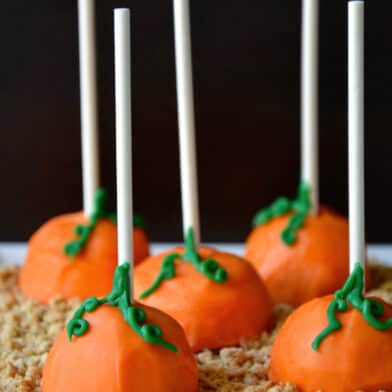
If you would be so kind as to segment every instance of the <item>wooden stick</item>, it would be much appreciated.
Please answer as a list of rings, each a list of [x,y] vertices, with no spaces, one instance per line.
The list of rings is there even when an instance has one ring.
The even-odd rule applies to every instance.
[[[133,300],[133,211],[132,170],[131,103],[131,68],[130,45],[130,14],[129,9],[114,9],[115,49],[115,87],[116,109],[116,161],[117,179],[118,249],[118,261],[119,265],[125,262],[130,262],[130,282],[131,286],[130,295],[131,304]]]
[[[82,154],[83,205],[85,215],[89,217],[94,211],[94,206],[95,192],[99,185],[99,163],[98,140],[97,92],[96,63],[95,22],[94,0],[78,0],[79,49],[80,77],[81,130]]]
[[[200,241],[200,233],[197,174],[195,130],[193,90],[191,46],[190,21],[189,0],[174,0],[173,6],[174,10],[174,18],[175,40],[178,112],[180,156],[181,175],[182,205],[184,239],[189,228],[193,226],[196,246]]]
[[[318,52],[319,30],[319,0],[303,0],[302,25],[302,56],[301,79],[301,145],[301,179],[309,184],[311,189],[312,214],[317,214],[319,207],[319,173],[318,150]]]
[[[364,1],[357,0],[348,2],[348,68],[349,128],[349,135],[348,139],[349,149],[349,207],[350,229],[350,270],[352,272],[356,263],[360,262],[366,272],[365,227],[365,214],[364,175]]]

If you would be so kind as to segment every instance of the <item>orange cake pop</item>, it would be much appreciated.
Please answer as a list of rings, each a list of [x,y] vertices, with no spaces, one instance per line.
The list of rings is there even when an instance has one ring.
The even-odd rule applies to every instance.
[[[103,295],[110,290],[112,278],[117,261],[117,231],[114,215],[108,212],[105,205],[106,193],[99,186],[98,112],[97,91],[94,1],[78,0],[80,86],[81,122],[83,190],[83,213],[76,213],[59,216],[46,223],[31,237],[25,262],[20,275],[20,287],[25,295],[40,302],[46,302],[58,295],[65,298],[76,297],[83,299],[91,295]],[[140,219],[136,219],[136,227],[133,228],[134,246],[134,262],[137,263],[147,257],[149,252],[148,239],[140,224]]]
[[[365,213],[364,180],[364,118],[363,114],[364,92],[363,78],[364,18],[364,1],[356,0],[348,2],[349,27],[349,150],[349,200],[350,222],[350,261],[351,274],[341,290],[336,291],[335,295],[316,299],[300,307],[287,319],[277,336],[271,350],[271,359],[269,375],[273,381],[284,381],[294,383],[302,392],[311,392],[319,390],[326,392],[348,392],[359,391],[372,392],[392,390],[392,307],[375,298],[369,298],[364,295],[366,258],[364,217]]]
[[[347,219],[325,207],[320,208],[316,216],[309,213],[311,205],[309,187],[302,182],[296,200],[290,200],[284,197],[279,198],[269,207],[262,210],[255,216],[253,224],[254,228],[246,242],[245,258],[253,264],[263,279],[270,295],[274,303],[286,303],[296,306],[316,297],[332,293],[343,284],[348,274],[348,224]]]
[[[125,262],[118,266],[114,275],[113,288],[109,295],[101,299],[90,297],[81,305],[67,325],[67,330],[60,334],[49,353],[43,369],[42,388],[43,392],[187,392],[198,392],[198,376],[196,362],[183,331],[177,322],[158,310],[135,303],[131,283],[133,284],[133,264]],[[131,260],[133,243],[127,234],[132,227],[132,161],[130,70],[130,22],[128,9],[115,9],[114,14],[115,35],[116,103],[116,145],[118,225],[119,229],[118,248],[118,263],[122,260]]]
[[[43,392],[84,392],[88,391],[101,392],[198,392],[198,375],[196,362],[183,331],[178,323],[170,317],[158,310],[129,302],[129,264],[125,263],[118,267],[115,274],[112,292],[104,299],[90,298],[85,301],[69,322],[66,330],[59,335],[49,353],[43,371],[42,388]]]
[[[177,248],[170,252],[152,256],[136,267],[134,284],[135,294],[143,304],[155,307],[167,313],[179,322],[184,329],[192,349],[196,352],[207,347],[211,349],[238,344],[241,338],[249,339],[257,336],[266,329],[272,314],[271,302],[264,286],[253,267],[246,261],[233,255],[206,248],[195,249],[192,229],[190,229],[187,236],[185,249]]]
[[[185,249],[178,249],[148,258],[135,269],[134,289],[136,297],[144,304],[155,307],[166,312],[180,323],[184,330],[192,349],[196,351],[206,348],[217,348],[227,345],[237,344],[243,338],[254,338],[266,329],[272,313],[270,299],[262,282],[251,265],[241,258],[214,250],[199,247],[200,233],[197,182],[197,171],[193,96],[189,1],[173,0],[174,19],[179,135],[183,224],[185,241]]]
[[[319,390],[326,392],[350,392],[357,391],[376,392],[381,390],[392,391],[392,307],[379,300],[363,297],[363,268],[358,264],[342,290],[337,291],[335,295],[315,299],[299,307],[286,321],[272,346],[269,376],[271,380],[294,383],[302,392],[312,392]]]
[[[113,274],[117,264],[117,229],[114,215],[107,212],[105,207],[106,193],[102,188],[96,192],[95,211],[89,221],[82,212],[58,216],[45,223],[30,239],[26,258],[20,274],[19,283],[23,293],[28,297],[44,303],[58,295],[64,298],[78,297],[84,299],[92,295],[101,296],[110,290]],[[133,236],[135,244],[134,250],[135,263],[139,262],[148,256],[148,240],[143,228],[141,218],[136,218]]]
[[[293,200],[283,197],[277,199],[273,204],[257,213],[253,221],[253,229],[246,241],[245,258],[251,261],[265,282],[274,303],[282,302],[297,306],[315,297],[332,293],[342,285],[348,274],[348,225],[346,219],[325,207],[319,207],[318,110],[318,77],[319,1],[304,0],[302,14],[301,79],[301,181],[297,198]]]

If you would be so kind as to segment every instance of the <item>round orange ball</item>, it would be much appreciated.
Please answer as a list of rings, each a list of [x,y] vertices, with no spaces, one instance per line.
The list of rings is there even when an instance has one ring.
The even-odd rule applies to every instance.
[[[104,305],[93,312],[85,315],[85,319],[91,325],[85,335],[69,340],[64,330],[56,340],[46,360],[43,371],[42,388],[43,392],[85,392],[89,391],[100,392],[198,392],[198,373],[195,360],[187,342],[183,331],[176,321],[159,311],[148,307],[141,307],[146,311],[148,323],[153,323],[161,328],[165,339],[176,346],[178,352],[173,352],[160,346],[147,343],[133,331],[129,325],[125,322],[119,309],[108,305]]]
[[[156,291],[144,299],[140,300],[144,304],[158,308],[176,319],[184,329],[186,335],[192,349],[196,352],[206,348],[213,349],[238,344],[242,338],[247,339],[254,338],[267,328],[272,312],[271,302],[263,283],[252,266],[245,260],[233,255],[206,248],[198,249],[201,259],[212,258],[228,273],[228,280],[224,283],[217,283],[212,281],[195,269],[191,263],[180,260],[175,260],[176,274],[173,279],[163,281]],[[136,267],[134,278],[134,290],[137,298],[150,287],[159,273],[163,259],[169,254],[164,253],[148,258],[141,264]],[[174,249],[171,253],[183,254],[183,249]]]
[[[281,240],[281,233],[288,224],[291,214],[275,218],[268,222],[255,228],[250,234],[246,242],[245,258],[251,262],[263,279],[274,303],[285,303],[297,306],[317,297],[329,294],[340,288],[349,274],[348,265],[349,254],[348,237],[348,220],[325,207],[320,209],[319,214],[315,216],[310,215],[306,218],[304,227],[297,231],[297,239],[294,244],[288,245]]]
[[[19,284],[23,293],[28,297],[37,301],[45,303],[57,296],[65,298],[77,297],[83,299],[92,296],[104,296],[111,290],[113,275],[118,262],[117,257],[117,227],[112,221],[104,219],[99,220],[83,250],[72,260],[64,251],[64,246],[69,242],[75,240],[74,228],[78,225],[87,224],[88,220],[82,212],[60,215],[48,221],[33,234],[29,242],[27,254],[19,276]],[[148,256],[149,248],[147,236],[142,229],[136,227],[134,231],[135,251],[135,263],[138,263]]]
[[[271,349],[271,360],[269,376],[275,382],[289,382],[295,384],[304,392],[313,392],[319,390],[326,392],[350,392],[357,391],[376,392],[380,390],[392,391],[392,330],[382,331],[375,329],[366,322],[360,312],[352,308],[346,312],[338,314],[338,318],[342,324],[342,328],[326,337],[321,343],[318,351],[314,351],[311,345],[316,336],[328,325],[327,314],[327,308],[333,299],[332,295],[313,300],[303,305],[292,313],[281,328]],[[392,317],[392,307],[384,304],[385,311],[384,318]]]

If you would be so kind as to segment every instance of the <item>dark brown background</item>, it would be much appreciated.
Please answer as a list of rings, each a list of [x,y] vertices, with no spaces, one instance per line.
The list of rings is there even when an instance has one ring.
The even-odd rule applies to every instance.
[[[299,76],[300,0],[247,1],[191,0],[201,213],[204,240],[239,241],[245,237],[253,213],[280,194],[293,195],[299,178]],[[0,145],[1,209],[0,241],[25,240],[34,229],[51,216],[81,208],[77,22],[76,0],[3,1],[0,16],[1,57],[0,66],[0,87],[1,139]],[[133,65],[135,206],[145,217],[153,240],[179,240],[181,225],[172,15],[171,0],[97,1],[99,61],[100,123],[102,182],[111,191],[111,204],[114,208],[114,150],[112,12],[113,6],[130,6],[133,10]],[[367,4],[367,51],[367,126],[366,145],[367,225],[368,239],[373,242],[391,241],[392,156],[391,152],[392,64],[392,2],[385,0],[378,0]],[[342,0],[321,0],[321,67],[320,97],[321,189],[322,201],[346,214],[347,208],[346,75],[346,2]]]

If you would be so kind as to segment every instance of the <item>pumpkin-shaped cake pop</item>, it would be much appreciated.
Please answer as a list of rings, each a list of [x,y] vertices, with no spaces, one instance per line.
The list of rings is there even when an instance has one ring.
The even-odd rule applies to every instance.
[[[49,220],[34,233],[29,242],[27,254],[20,273],[19,284],[24,294],[30,298],[45,303],[57,295],[66,298],[76,297],[84,299],[90,296],[103,296],[111,289],[113,274],[117,265],[117,227],[110,214],[106,213],[102,208],[97,209],[100,213],[97,217],[90,220],[81,212],[62,215]],[[135,264],[148,256],[148,238],[137,220],[134,230],[135,252]],[[105,193],[97,192],[97,205],[103,205],[106,197]]]
[[[315,299],[301,306],[292,313],[281,328],[271,349],[271,362],[269,376],[273,381],[289,382],[295,384],[304,392],[313,392],[319,390],[326,392],[349,392],[358,391],[375,392],[383,390],[388,391],[392,390],[392,324],[392,307],[379,300],[360,297],[361,286],[345,288],[333,295]]]
[[[42,388],[43,392],[84,392],[88,391],[101,392],[198,392],[198,376],[196,363],[183,331],[176,321],[159,310],[137,304],[132,306],[127,302],[128,290],[117,289],[115,283],[113,291],[107,298],[108,303],[103,304],[104,301],[91,298],[85,302],[68,325],[68,331],[64,331],[59,335],[50,351],[45,363],[43,371]],[[118,272],[123,273],[123,282],[129,281],[128,275],[129,269],[120,270],[126,265],[119,267]]]
[[[245,260],[230,254],[211,249],[201,248],[196,252],[193,243],[192,231],[189,231],[186,243],[186,249],[179,248],[172,251],[147,258],[144,262],[135,268],[134,287],[136,297],[144,304],[155,307],[170,315],[180,323],[184,330],[192,349],[196,352],[206,348],[212,349],[237,344],[242,338],[249,339],[259,335],[267,326],[272,314],[271,302],[263,283],[252,266]]]
[[[263,279],[270,295],[274,303],[285,303],[297,306],[314,298],[332,293],[342,285],[348,275],[348,259],[349,255],[348,238],[348,224],[347,219],[325,207],[321,207],[317,215],[308,214],[309,205],[306,193],[293,202],[285,198],[280,198],[269,208],[263,210],[256,218],[254,223],[255,227],[249,236],[246,242],[245,258],[251,262]]]

